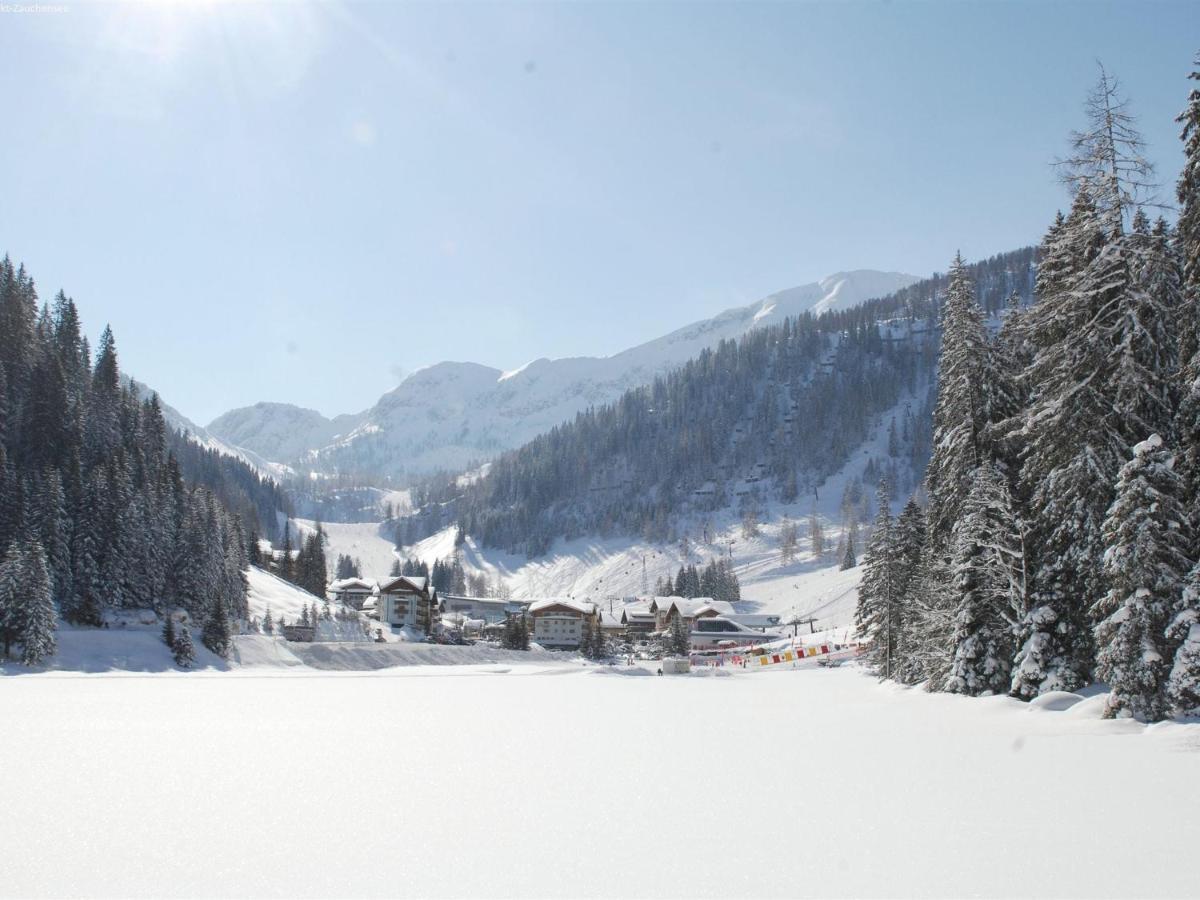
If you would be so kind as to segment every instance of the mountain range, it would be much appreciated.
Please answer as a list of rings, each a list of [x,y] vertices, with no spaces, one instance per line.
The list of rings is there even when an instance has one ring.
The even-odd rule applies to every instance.
[[[801,314],[846,309],[906,287],[919,279],[904,273],[858,270],[833,274],[821,281],[781,291],[754,303],[732,309],[608,357],[539,358],[512,372],[470,362],[442,362],[416,371],[366,411],[328,418],[316,411],[289,404],[265,402],[227,412],[199,431],[257,461],[284,464],[299,472],[348,473],[367,479],[397,479],[439,470],[461,470],[520,445],[589,408],[615,400],[630,388],[648,383],[718,343]]]

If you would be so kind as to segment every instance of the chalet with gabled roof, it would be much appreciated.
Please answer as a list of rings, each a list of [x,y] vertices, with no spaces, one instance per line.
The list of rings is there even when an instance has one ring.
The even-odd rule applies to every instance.
[[[551,598],[533,602],[528,609],[533,624],[531,640],[548,649],[575,649],[581,645],[585,630],[599,625],[599,610],[594,602],[561,598]]]
[[[370,581],[360,578],[347,578],[332,582],[329,586],[328,591],[336,601],[356,610],[362,610],[366,601],[377,593],[378,587],[375,581]]]
[[[379,585],[377,607],[379,621],[386,625],[418,629],[430,634],[437,620],[438,601],[436,591],[431,586],[428,578],[421,576],[396,576]]]

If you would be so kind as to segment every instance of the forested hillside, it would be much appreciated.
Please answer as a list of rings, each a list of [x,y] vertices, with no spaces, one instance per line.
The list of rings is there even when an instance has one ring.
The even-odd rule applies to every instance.
[[[774,499],[790,502],[819,490],[823,479],[841,468],[886,411],[897,410],[887,459],[863,461],[869,481],[885,475],[911,490],[928,459],[931,410],[930,392],[938,354],[938,312],[947,279],[939,275],[853,309],[798,317],[722,343],[646,387],[628,391],[615,403],[592,409],[494,461],[482,479],[445,478],[422,485],[413,493],[420,510],[398,523],[397,541],[405,545],[455,520],[484,543],[534,555],[544,552],[555,538],[624,533],[661,541],[673,538],[673,521],[683,513],[712,511],[735,503],[750,518]],[[1032,294],[1035,252],[1029,247],[978,263],[969,270],[997,309],[1014,294],[1024,303]]]
[[[170,432],[156,397],[141,400],[120,374],[114,336],[107,328],[93,357],[74,302],[60,292],[52,304],[40,304],[33,278],[6,257],[0,264],[0,554],[0,628],[6,649],[18,643],[27,662],[34,662],[53,651],[56,615],[81,624],[101,624],[106,610],[133,606],[165,611],[179,606],[206,620],[206,635],[219,653],[228,618],[244,616],[247,535],[278,499],[272,487],[235,460],[218,460]]]
[[[1200,711],[1200,275],[1200,90],[1192,90],[1182,115],[1185,166],[1177,182],[1178,222],[1149,221],[1154,176],[1127,103],[1105,72],[1087,101],[1086,128],[1074,134],[1064,173],[1074,193],[1070,212],[1054,219],[1042,243],[1034,306],[1007,319],[998,340],[988,341],[977,291],[965,266],[955,268],[943,314],[943,349],[928,483],[928,512],[911,505],[896,521],[882,503],[868,545],[858,611],[858,626],[871,645],[870,661],[882,676],[970,695],[1009,693],[1027,700],[1054,691],[1076,691],[1097,679],[1111,687],[1105,714],[1151,721]]]

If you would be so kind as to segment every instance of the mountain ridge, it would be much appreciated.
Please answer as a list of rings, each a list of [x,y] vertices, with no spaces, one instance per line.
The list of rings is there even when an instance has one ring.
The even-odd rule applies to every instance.
[[[720,342],[797,315],[849,308],[908,286],[920,279],[903,273],[862,269],[836,273],[816,282],[780,291],[753,303],[734,307],[609,356],[541,357],[509,372],[479,363],[442,361],[414,372],[365,411],[328,418],[318,412],[295,405],[265,401],[222,414],[207,426],[208,433],[255,456],[294,467],[388,478],[466,467],[517,446],[592,406],[612,401],[630,388],[646,383]]]

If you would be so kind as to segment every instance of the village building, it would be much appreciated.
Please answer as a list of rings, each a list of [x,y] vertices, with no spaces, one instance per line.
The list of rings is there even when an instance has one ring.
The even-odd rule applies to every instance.
[[[671,628],[676,618],[681,618],[686,628],[690,631],[694,629],[697,621],[707,618],[733,616],[735,612],[733,605],[727,601],[718,601],[711,598],[703,597],[699,598],[675,598],[667,610],[665,617],[665,625],[667,629]]]
[[[661,597],[651,597],[646,610],[654,617],[653,631],[661,631],[665,629],[667,625],[667,615],[673,602],[679,598],[673,596]]]
[[[636,639],[645,638],[656,630],[656,623],[655,614],[650,610],[651,602],[639,601],[627,605],[620,611],[620,622],[624,626],[626,633]]]
[[[377,583],[360,578],[347,578],[332,582],[326,590],[332,599],[356,610],[362,610],[366,601],[375,595],[379,589]]]
[[[509,599],[469,597],[441,594],[439,598],[439,611],[445,615],[457,614],[459,617],[476,620],[481,620],[486,624],[502,624],[507,616],[524,614],[529,604]]]
[[[405,627],[419,629],[430,635],[437,620],[438,600],[436,591],[430,586],[428,578],[421,576],[397,576],[379,585],[376,609],[380,623],[396,627]]]
[[[581,644],[586,628],[599,625],[599,612],[594,602],[555,598],[536,601],[531,604],[528,611],[533,624],[531,640],[548,649],[577,649]]]
[[[689,631],[697,619],[719,616],[725,617],[736,615],[733,605],[727,601],[718,601],[708,597],[686,598],[673,596],[671,597],[655,597],[650,600],[646,610],[654,617],[653,631],[665,631],[671,627],[673,619],[681,617]]]
[[[607,614],[601,613],[599,621],[599,626],[606,642],[610,648],[623,643],[628,635],[627,629],[621,617],[611,613]]]

